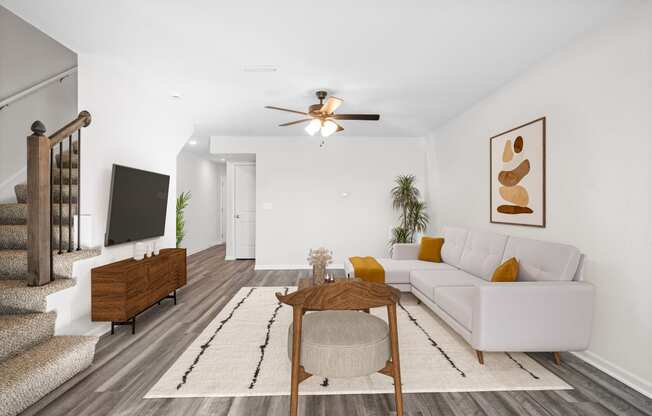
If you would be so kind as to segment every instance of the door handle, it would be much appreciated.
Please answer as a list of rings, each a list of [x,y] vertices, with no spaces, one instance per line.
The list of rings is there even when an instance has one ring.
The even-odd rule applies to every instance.
[[[240,218],[240,215],[239,214],[235,214],[235,218],[238,219]]]

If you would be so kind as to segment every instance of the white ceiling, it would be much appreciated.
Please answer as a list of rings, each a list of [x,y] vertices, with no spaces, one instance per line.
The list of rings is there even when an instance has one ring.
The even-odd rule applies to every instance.
[[[332,0],[324,2],[277,0],[243,0],[232,2],[209,0],[180,1],[176,0],[39,0],[0,0],[0,3],[78,53],[96,53],[116,57],[160,84],[162,97],[168,98],[171,92],[181,92],[183,104],[191,109],[196,121],[196,135],[303,135],[301,126],[280,128],[275,125],[297,119],[293,115],[263,109],[267,104],[303,110],[315,101],[314,90],[323,88],[346,100],[338,112],[380,112],[381,122],[343,122],[346,136],[421,136],[462,111],[549,54],[571,42],[573,38],[616,12],[627,0],[425,0],[421,1],[371,0]],[[245,65],[275,65],[279,71],[272,73],[251,73],[241,70]]]

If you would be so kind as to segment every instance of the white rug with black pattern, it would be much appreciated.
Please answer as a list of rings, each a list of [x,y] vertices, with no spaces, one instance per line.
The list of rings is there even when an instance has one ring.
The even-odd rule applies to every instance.
[[[275,292],[295,291],[295,287],[245,287],[240,290],[147,394],[145,398],[217,397],[289,395],[290,383],[290,363],[287,352],[288,327],[292,320],[291,307],[278,303]],[[523,353],[485,353],[485,365],[480,365],[469,345],[426,307],[407,300],[397,309],[403,389],[404,393],[519,390],[548,390],[571,389],[569,385]],[[314,376],[300,384],[300,395],[393,393],[392,379],[379,373],[371,376],[347,379],[330,379]],[[386,319],[385,308],[377,308],[371,313]]]

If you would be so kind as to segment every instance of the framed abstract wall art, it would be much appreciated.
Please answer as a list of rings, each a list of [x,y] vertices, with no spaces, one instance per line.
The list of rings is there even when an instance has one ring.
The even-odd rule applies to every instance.
[[[546,202],[545,185],[546,175],[545,164],[546,118],[542,117],[494,136],[490,138],[490,222],[495,223],[542,227],[546,226]]]

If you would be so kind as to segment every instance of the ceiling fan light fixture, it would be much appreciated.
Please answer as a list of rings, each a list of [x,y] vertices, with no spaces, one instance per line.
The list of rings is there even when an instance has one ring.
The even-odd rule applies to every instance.
[[[312,136],[319,131],[322,126],[321,120],[317,119],[314,119],[306,126],[305,131]]]
[[[338,125],[332,121],[328,120],[323,123],[323,124],[321,128],[321,133],[322,137],[328,137],[337,131],[338,127]]]

